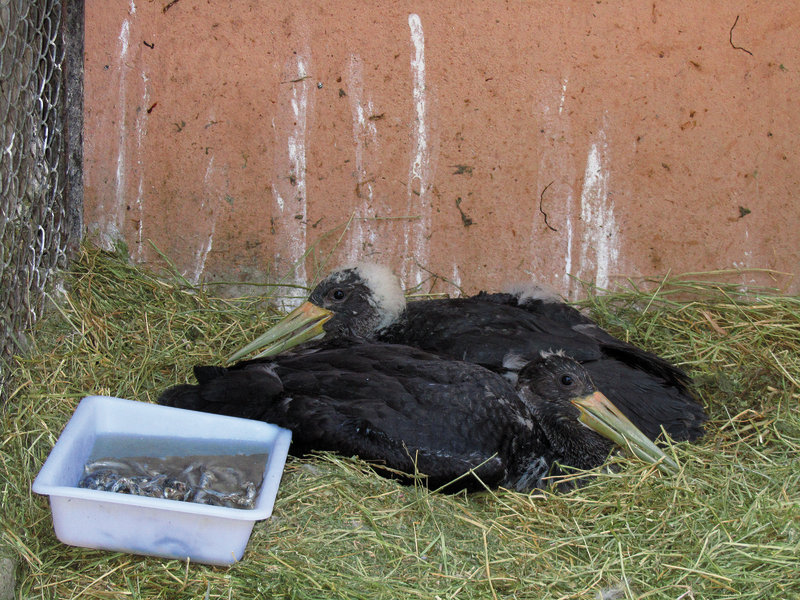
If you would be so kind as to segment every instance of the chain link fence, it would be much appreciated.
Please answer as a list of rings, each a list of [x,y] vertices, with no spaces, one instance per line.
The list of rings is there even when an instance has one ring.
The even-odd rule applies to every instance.
[[[74,211],[69,209],[67,174],[66,95],[64,25],[67,12],[62,0],[0,0],[0,362],[0,402],[8,396],[9,358],[27,347],[27,333],[40,314],[44,304],[45,292],[54,282],[59,269],[66,266],[69,243],[74,231]]]

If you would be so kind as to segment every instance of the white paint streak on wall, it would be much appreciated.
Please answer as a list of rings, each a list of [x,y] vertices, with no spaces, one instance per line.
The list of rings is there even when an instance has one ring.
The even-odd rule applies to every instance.
[[[571,277],[573,266],[574,221],[573,214],[574,196],[572,182],[578,177],[567,140],[572,138],[570,117],[565,108],[569,78],[565,76],[560,79],[543,76],[539,103],[533,110],[540,115],[541,126],[546,136],[541,146],[536,187],[538,193],[534,199],[533,222],[530,238],[530,272],[535,280],[545,281],[565,297],[570,297],[574,287],[574,281]],[[542,210],[548,215],[548,224],[558,230],[551,232],[543,222]]]
[[[452,281],[453,286],[456,288],[455,292],[460,295],[461,285],[462,287],[462,282],[458,265],[455,261],[453,264]]]
[[[574,241],[574,237],[572,219],[572,196],[570,193],[567,198],[566,207],[566,217],[565,221],[566,235],[566,246],[564,272],[564,280],[561,287],[562,291],[568,297],[572,297],[571,293],[573,289],[571,276],[572,272],[572,250]]]
[[[117,155],[115,177],[114,205],[108,209],[104,204],[101,208],[102,216],[105,220],[100,225],[100,244],[110,250],[121,236],[121,228],[124,216],[126,175],[126,148],[128,135],[126,122],[127,118],[127,108],[126,63],[129,46],[130,30],[130,22],[126,17],[123,21],[118,39],[119,49],[117,70],[119,74],[119,107],[117,137]]]
[[[376,216],[373,206],[373,184],[367,168],[369,155],[376,155],[378,141],[376,124],[368,118],[375,112],[371,99],[364,100],[363,66],[359,57],[350,55],[348,71],[348,97],[350,102],[353,124],[353,136],[355,148],[355,169],[354,174],[359,202],[354,210],[352,222],[346,244],[347,261],[353,263],[364,259],[365,255],[376,251],[377,236],[373,222],[365,221]]]
[[[143,201],[144,181],[144,166],[142,161],[144,140],[147,133],[148,114],[146,108],[150,106],[149,79],[146,73],[141,73],[143,89],[141,104],[142,109],[138,113],[135,124],[136,138],[136,159],[138,175],[137,193],[136,198],[132,206],[132,217],[136,231],[136,243],[135,260],[139,261],[143,260],[144,241],[143,237],[144,225],[144,205]]]
[[[278,208],[281,213],[283,213],[285,205],[283,198],[282,198],[278,189],[274,183],[273,183],[271,187],[274,199]]]
[[[288,110],[279,108],[281,114],[276,129],[276,143],[285,136],[287,152],[285,157],[276,152],[276,163],[272,189],[277,215],[274,226],[276,230],[276,249],[275,260],[276,274],[280,276],[286,275],[285,282],[297,286],[305,286],[307,282],[305,259],[307,244],[307,213],[306,148],[307,122],[309,114],[309,92],[311,83],[309,79],[309,59],[298,53],[292,66],[289,86],[284,98],[280,100],[280,104],[288,104]],[[298,296],[287,300],[287,307],[297,306],[303,301],[296,289],[287,288],[278,292],[285,298],[293,294]]]
[[[564,77],[562,84],[561,93],[559,104],[558,112],[559,116],[562,115],[563,110],[566,97],[566,93],[568,81],[568,77]]]
[[[746,225],[744,227],[742,247],[742,261],[732,261],[732,266],[741,272],[741,285],[740,290],[744,292],[757,283],[756,279],[753,277],[753,273],[748,271],[753,267],[753,252],[748,229]]]
[[[199,283],[205,268],[208,255],[212,249],[217,217],[217,212],[205,198],[214,198],[218,205],[224,198],[225,190],[218,184],[214,164],[215,160],[212,154],[208,162],[203,181],[203,200],[201,201],[199,213],[200,217],[199,223],[209,222],[210,226],[204,243],[194,252],[194,271],[189,279],[195,284]]]
[[[608,194],[608,181],[609,177],[607,147],[604,131],[601,129],[596,141],[591,145],[587,160],[581,196],[581,218],[583,225],[583,233],[581,243],[579,274],[580,278],[586,278],[587,271],[594,270],[594,281],[599,288],[608,289],[611,272],[616,267],[619,257],[620,245],[619,232],[614,213],[614,205]]]
[[[573,191],[571,185],[566,185],[566,192],[565,209],[566,249],[564,253],[565,258],[564,263],[564,276],[560,287],[562,292],[569,297],[574,295],[574,281],[571,276],[572,272],[572,251],[574,238],[572,213],[573,211]],[[569,140],[570,129],[569,120],[568,116],[564,121],[563,111],[565,103],[568,83],[568,76],[565,76],[562,81],[561,94],[558,112],[562,131],[559,139]],[[562,164],[564,167],[562,171],[564,177],[568,177],[570,181],[574,180],[571,175],[573,171],[572,167],[566,168],[566,161],[562,159]],[[563,152],[567,153],[567,147]]]
[[[306,134],[309,82],[306,78],[308,74],[305,62],[302,58],[298,58],[297,70],[298,78],[303,78],[299,85],[293,86],[292,108],[297,124],[295,129],[288,141],[288,151],[291,168],[296,180],[297,196],[299,213],[294,214],[293,219],[296,223],[293,236],[294,243],[291,248],[291,259],[299,263],[295,272],[295,283],[306,284],[306,274],[305,263],[303,259],[306,249],[307,192],[306,175]],[[298,214],[302,215],[302,219],[297,218]]]
[[[422,281],[424,272],[416,264],[427,264],[429,256],[429,245],[432,211],[428,196],[433,174],[431,167],[431,150],[429,142],[429,100],[426,87],[424,34],[420,18],[417,14],[410,14],[408,20],[413,50],[411,61],[411,69],[413,81],[413,98],[415,115],[412,134],[413,140],[413,150],[408,179],[407,194],[408,215],[418,215],[419,219],[410,221],[404,235],[405,254],[403,264],[403,278],[414,286],[419,285]]]

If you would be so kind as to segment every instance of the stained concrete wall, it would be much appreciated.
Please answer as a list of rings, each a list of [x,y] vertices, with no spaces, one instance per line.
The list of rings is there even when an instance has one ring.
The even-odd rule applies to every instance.
[[[89,234],[106,243],[123,238],[136,262],[160,261],[155,245],[192,281],[311,281],[319,269],[363,258],[391,264],[410,286],[452,292],[456,286],[469,293],[533,276],[572,298],[581,291],[575,277],[608,288],[623,278],[720,269],[736,269],[728,277],[743,284],[768,283],[796,293],[800,270],[800,156],[800,6],[794,0],[698,2],[418,2],[306,1],[118,0],[86,4],[85,103],[85,223]]]

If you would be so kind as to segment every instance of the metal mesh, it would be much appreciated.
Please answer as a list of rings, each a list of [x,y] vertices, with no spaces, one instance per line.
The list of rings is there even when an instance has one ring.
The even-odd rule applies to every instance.
[[[64,48],[61,23],[62,2],[58,0],[0,0],[0,340],[0,400],[5,399],[9,358],[26,347],[26,334],[41,312],[46,288],[52,281],[58,268],[66,265],[66,250],[70,229],[67,216],[65,194],[64,82],[63,69]]]

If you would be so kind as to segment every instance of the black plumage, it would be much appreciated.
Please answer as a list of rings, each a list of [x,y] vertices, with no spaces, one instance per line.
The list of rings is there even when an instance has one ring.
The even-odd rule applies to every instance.
[[[694,440],[702,434],[706,415],[690,388],[690,379],[683,371],[658,356],[612,336],[574,308],[562,303],[535,299],[520,301],[517,295],[481,293],[470,298],[411,302],[396,323],[377,332],[376,338],[382,341],[409,344],[441,355],[479,364],[499,372],[514,372],[516,368],[543,350],[559,350],[581,362],[599,389],[640,429],[653,440],[660,435],[662,426],[675,440]]]
[[[376,265],[366,264],[334,272],[314,288],[303,311],[312,306],[333,312],[322,326],[327,337],[352,335],[371,340],[410,345],[441,356],[478,364],[499,373],[515,375],[519,367],[544,351],[561,351],[581,362],[599,389],[640,429],[653,440],[659,436],[662,426],[675,440],[693,440],[702,435],[706,414],[691,389],[691,381],[684,371],[660,357],[610,335],[590,319],[558,298],[534,287],[523,288],[514,293],[484,293],[465,298],[424,300],[405,304],[399,283],[388,270]],[[271,340],[269,332],[235,355],[239,357]],[[303,317],[304,327],[313,319]],[[291,346],[290,342],[281,344],[281,349]]]
[[[556,353],[538,357],[520,371],[516,389],[506,378],[475,364],[448,360],[412,347],[379,343],[356,343],[340,340],[276,357],[244,361],[229,367],[195,367],[196,385],[179,385],[166,390],[158,400],[162,404],[271,422],[293,430],[292,454],[302,454],[313,450],[334,451],[347,456],[354,455],[401,473],[424,473],[431,488],[439,488],[472,471],[480,480],[468,475],[449,488],[478,489],[482,484],[524,490],[544,486],[544,478],[566,467],[583,469],[599,466],[614,444],[579,421],[580,411],[572,401],[596,392],[591,380],[578,362]]]

